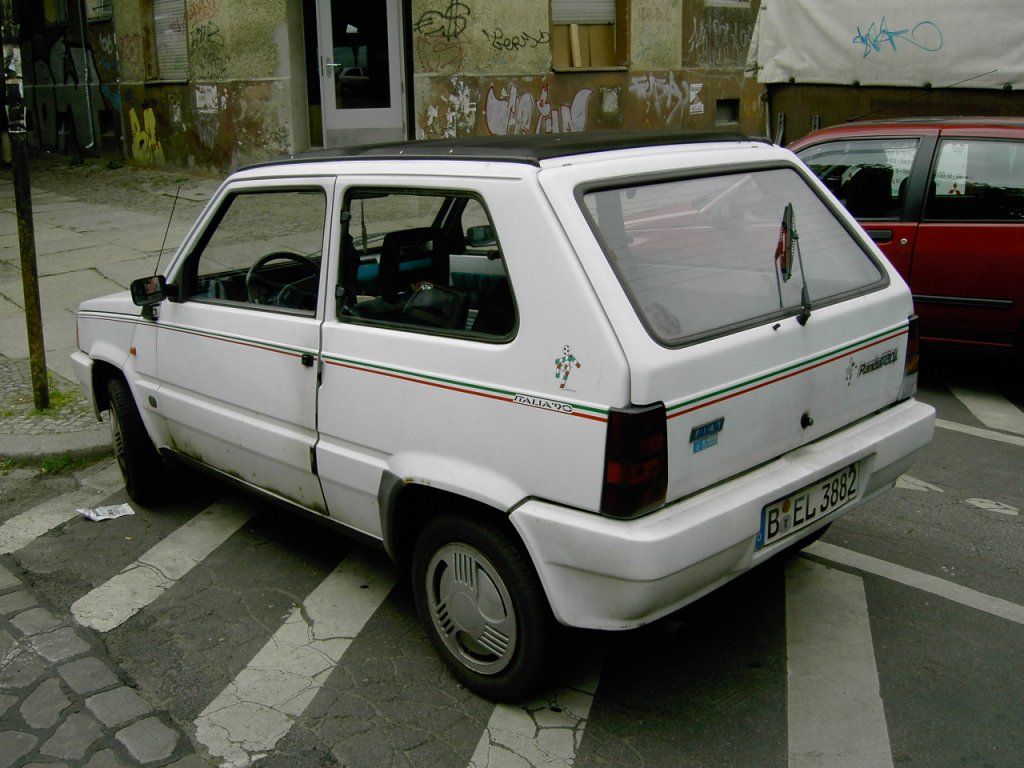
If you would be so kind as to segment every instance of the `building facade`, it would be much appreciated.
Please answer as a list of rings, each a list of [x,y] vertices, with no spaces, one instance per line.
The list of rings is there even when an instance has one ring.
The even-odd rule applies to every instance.
[[[485,0],[97,0],[14,0],[25,64],[31,140],[41,149],[69,153],[119,153],[138,164],[200,167],[218,171],[307,149],[386,140],[616,129],[735,130],[790,142],[816,127],[858,118],[938,114],[1024,114],[1024,39],[1017,34],[1019,0],[979,0],[974,5],[908,0],[893,10],[879,0],[772,0],[518,0],[512,4]]]
[[[727,129],[764,133],[763,86],[742,74],[760,0],[521,0],[515,4],[472,0],[106,0],[22,0],[19,17],[27,75],[32,141],[41,149],[62,152],[123,152],[133,163],[222,169],[315,147],[334,147],[371,141],[475,135],[619,129]]]

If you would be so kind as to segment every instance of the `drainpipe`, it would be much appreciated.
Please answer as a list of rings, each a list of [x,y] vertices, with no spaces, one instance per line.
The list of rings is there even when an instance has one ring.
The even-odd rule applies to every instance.
[[[80,0],[78,7],[80,34],[80,40],[82,52],[82,60],[84,73],[85,95],[90,141],[84,148],[89,151],[95,146],[96,140],[93,122],[93,112],[90,88],[90,69],[86,44],[85,25],[85,0]]]

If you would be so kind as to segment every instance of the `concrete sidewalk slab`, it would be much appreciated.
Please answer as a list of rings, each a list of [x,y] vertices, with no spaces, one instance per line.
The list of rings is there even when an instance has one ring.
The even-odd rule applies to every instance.
[[[109,425],[100,421],[82,397],[68,356],[77,348],[75,313],[81,300],[126,289],[132,279],[153,273],[158,265],[165,266],[202,209],[217,190],[221,180],[177,171],[164,171],[111,164],[97,158],[74,164],[67,158],[46,156],[31,158],[29,173],[32,195],[32,213],[46,361],[51,377],[51,399],[56,405],[39,414],[33,409],[16,208],[11,169],[0,170],[0,464],[7,460],[28,461],[65,455],[90,457],[110,454]]]

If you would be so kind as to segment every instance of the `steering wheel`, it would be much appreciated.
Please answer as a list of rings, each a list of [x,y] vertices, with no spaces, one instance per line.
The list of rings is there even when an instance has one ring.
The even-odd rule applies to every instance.
[[[299,296],[296,308],[302,308],[302,299],[307,299],[313,295],[313,291],[304,291],[297,287],[300,283],[319,276],[320,266],[310,258],[302,255],[285,251],[278,251],[263,256],[250,267],[245,278],[245,285],[249,301],[253,303],[281,306],[291,306],[283,301],[295,294]],[[290,261],[309,271],[309,274],[289,282],[275,281],[260,273],[269,264],[275,261]]]

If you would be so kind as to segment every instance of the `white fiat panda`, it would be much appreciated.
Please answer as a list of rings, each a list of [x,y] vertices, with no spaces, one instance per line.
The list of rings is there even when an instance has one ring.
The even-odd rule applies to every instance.
[[[485,697],[523,698],[542,683],[561,625],[612,630],[637,627],[674,611],[779,552],[819,536],[830,522],[892,486],[931,438],[935,412],[915,400],[917,344],[911,297],[903,281],[825,187],[787,150],[741,136],[614,133],[407,143],[301,156],[240,171],[227,178],[162,275],[141,279],[127,292],[84,302],[78,316],[77,376],[99,413],[107,411],[128,494],[141,503],[160,494],[164,460],[173,456],[376,542],[410,572],[420,618],[436,649],[459,680]]]

